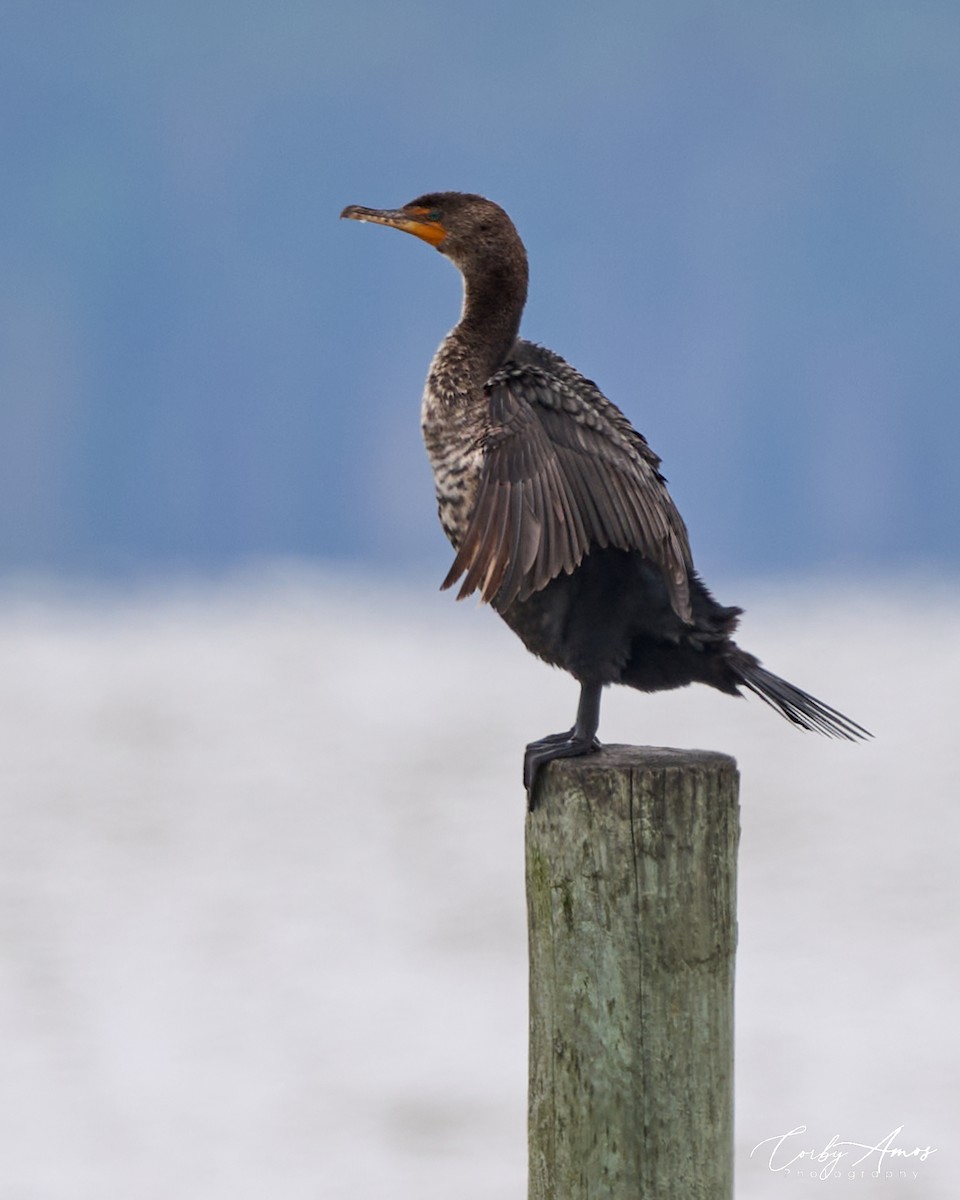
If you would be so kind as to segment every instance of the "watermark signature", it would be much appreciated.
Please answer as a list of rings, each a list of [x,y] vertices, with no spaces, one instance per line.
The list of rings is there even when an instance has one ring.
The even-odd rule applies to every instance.
[[[770,1171],[780,1174],[797,1174],[806,1166],[804,1173],[824,1180],[832,1177],[915,1178],[920,1174],[914,1164],[926,1162],[938,1149],[930,1146],[907,1148],[894,1144],[904,1129],[902,1124],[875,1143],[842,1140],[836,1133],[819,1150],[816,1143],[804,1144],[803,1136],[807,1133],[807,1125],[799,1125],[788,1131],[762,1140],[750,1152],[751,1159],[760,1152],[768,1155],[767,1164]]]

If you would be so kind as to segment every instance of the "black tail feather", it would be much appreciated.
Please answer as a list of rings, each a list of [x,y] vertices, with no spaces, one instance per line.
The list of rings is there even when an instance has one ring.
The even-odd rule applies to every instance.
[[[831,737],[854,741],[872,737],[868,731],[843,714],[762,667],[749,655],[743,654],[731,663],[740,683],[795,725]]]

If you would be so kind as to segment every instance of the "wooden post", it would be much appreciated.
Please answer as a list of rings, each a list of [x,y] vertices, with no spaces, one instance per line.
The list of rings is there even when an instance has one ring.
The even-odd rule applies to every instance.
[[[552,762],[541,774],[527,822],[526,863],[530,965],[529,1200],[730,1200],[733,1194],[733,984],[736,937],[735,882],[738,836],[738,775],[734,759],[721,753],[610,745],[593,756]]]

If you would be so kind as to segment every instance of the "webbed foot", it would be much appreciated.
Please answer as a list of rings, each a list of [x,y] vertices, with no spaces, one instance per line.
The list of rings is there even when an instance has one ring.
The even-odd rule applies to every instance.
[[[524,784],[528,794],[528,808],[533,809],[533,792],[540,767],[555,759],[583,756],[600,750],[600,743],[596,737],[577,736],[575,729],[560,734],[550,735],[529,744],[526,748],[524,759]]]
[[[598,682],[581,682],[581,691],[575,726],[570,730],[559,734],[549,735],[529,744],[525,752],[523,777],[527,795],[528,810],[532,811],[534,807],[534,790],[540,768],[554,759],[583,756],[595,752],[601,747],[596,737],[599,724],[599,712],[602,684]]]

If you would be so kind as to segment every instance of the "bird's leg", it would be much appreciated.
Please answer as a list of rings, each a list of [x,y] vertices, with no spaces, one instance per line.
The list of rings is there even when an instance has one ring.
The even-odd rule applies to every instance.
[[[575,727],[565,733],[550,735],[529,744],[526,748],[524,763],[524,784],[531,796],[540,767],[556,758],[575,757],[587,754],[599,749],[600,744],[596,737],[599,721],[602,684],[582,682]]]

